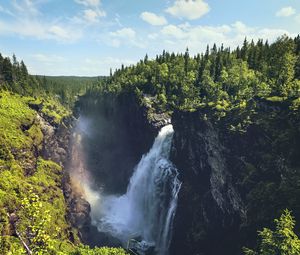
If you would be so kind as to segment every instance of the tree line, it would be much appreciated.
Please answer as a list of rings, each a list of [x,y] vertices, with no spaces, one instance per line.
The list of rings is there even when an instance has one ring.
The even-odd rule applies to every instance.
[[[156,107],[162,110],[171,110],[178,109],[186,111],[191,111],[209,105],[221,110],[227,111],[256,97],[264,98],[279,97],[283,99],[298,98],[300,94],[300,35],[295,38],[284,36],[280,37],[273,43],[260,39],[256,42],[245,39],[243,45],[234,49],[226,48],[222,45],[218,48],[215,43],[211,49],[208,45],[205,53],[190,56],[188,48],[184,54],[176,54],[165,51],[151,60],[147,56],[135,65],[120,68],[110,75],[107,82],[101,84],[98,89],[100,93],[118,93],[126,91],[133,91],[137,94],[155,97],[154,103]]]
[[[52,96],[56,97],[65,105],[72,105],[76,99],[76,96],[84,94],[88,88],[95,86],[104,77],[86,77],[64,76],[51,76],[33,75],[29,74],[27,67],[23,61],[24,60],[18,61],[14,53],[12,57],[3,57],[0,52],[0,89],[8,90],[21,95],[38,96]]]

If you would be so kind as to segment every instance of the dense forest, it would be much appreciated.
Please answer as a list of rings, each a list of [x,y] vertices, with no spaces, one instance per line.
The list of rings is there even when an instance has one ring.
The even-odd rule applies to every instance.
[[[257,241],[247,240],[247,236],[237,242],[244,246],[243,251],[246,255],[300,254],[300,242],[297,236],[299,232],[293,228],[297,225],[293,216],[300,221],[300,168],[298,144],[299,140],[300,102],[300,36],[293,38],[282,36],[272,43],[262,40],[256,42],[245,39],[243,45],[234,49],[216,45],[208,46],[205,53],[190,56],[188,48],[184,54],[169,53],[165,51],[154,59],[149,59],[147,55],[135,65],[123,66],[108,77],[59,77],[33,76],[29,74],[23,61],[18,62],[15,56],[11,58],[0,56],[0,246],[1,254],[28,254],[28,250],[34,254],[126,254],[123,249],[113,248],[90,248],[81,244],[78,234],[65,218],[67,208],[62,190],[63,166],[43,157],[43,143],[44,135],[42,118],[57,128],[61,126],[67,128],[72,119],[72,108],[76,100],[84,98],[98,98],[108,96],[135,95],[141,107],[147,107],[150,120],[154,113],[182,114],[187,113],[202,113],[197,118],[207,120],[224,129],[224,136],[241,136],[246,139],[253,126],[259,127],[263,132],[262,139],[268,140],[268,145],[262,140],[258,148],[256,143],[250,146],[253,152],[249,161],[244,160],[243,171],[231,170],[232,178],[243,198],[248,216],[248,221],[242,226],[251,239],[258,230]],[[264,111],[265,105],[270,106],[271,112]]]
[[[21,95],[38,96],[49,95],[56,98],[65,105],[71,107],[76,97],[85,93],[87,89],[96,86],[105,77],[82,77],[60,76],[47,76],[31,75],[29,74],[26,66],[23,61],[18,61],[14,54],[12,58],[4,57],[0,54],[0,81],[1,89],[10,91]]]
[[[184,111],[194,111],[199,108],[209,107],[217,110],[222,118],[226,113],[238,108],[246,108],[248,102],[256,98],[265,98],[272,101],[294,100],[292,104],[296,109],[300,90],[300,36],[293,39],[286,36],[283,36],[270,45],[268,41],[258,40],[257,42],[245,40],[242,46],[232,50],[221,45],[218,49],[215,43],[211,49],[208,45],[205,53],[190,57],[188,48],[184,54],[169,53],[165,51],[154,60],[150,60],[147,56],[134,66],[126,67],[116,70],[106,83],[99,87],[100,92],[121,93],[119,92],[134,90],[136,94],[141,96],[146,95],[146,100],[151,101],[160,111],[167,111],[177,109]]]

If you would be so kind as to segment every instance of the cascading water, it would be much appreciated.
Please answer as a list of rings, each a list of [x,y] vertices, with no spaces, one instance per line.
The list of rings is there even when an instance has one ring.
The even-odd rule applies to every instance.
[[[93,202],[91,205],[91,215],[93,224],[97,227],[99,232],[107,233],[117,238],[122,242],[124,246],[128,245],[128,241],[134,239],[140,241],[136,243],[140,248],[139,252],[142,253],[142,246],[147,247],[153,247],[156,254],[163,255],[167,254],[171,238],[172,228],[172,224],[176,209],[178,192],[179,192],[181,184],[178,178],[178,172],[174,165],[169,161],[169,156],[173,133],[173,128],[171,124],[162,128],[155,140],[153,145],[148,154],[144,155],[138,164],[130,181],[126,194],[119,196],[101,196],[97,203]]]

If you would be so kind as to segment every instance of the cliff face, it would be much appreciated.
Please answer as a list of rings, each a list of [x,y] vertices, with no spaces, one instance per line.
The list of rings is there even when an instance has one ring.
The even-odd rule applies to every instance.
[[[256,104],[256,109],[251,118],[252,123],[242,132],[230,131],[228,127],[239,115],[230,115],[223,119],[216,121],[209,117],[209,112],[202,110],[192,113],[175,112],[172,121],[175,130],[172,153],[172,160],[179,170],[181,179],[183,183],[179,195],[177,212],[175,217],[173,238],[171,246],[171,254],[240,254],[242,246],[255,246],[256,232],[264,226],[270,226],[274,218],[279,216],[281,211],[287,208],[293,210],[295,217],[299,218],[299,195],[300,190],[296,183],[299,178],[300,163],[299,156],[300,137],[299,122],[299,112],[292,112],[287,105],[265,101],[261,101]]]
[[[87,167],[95,180],[95,185],[97,188],[101,187],[105,193],[121,194],[126,191],[129,179],[133,172],[134,168],[144,153],[148,151],[159,129],[167,121],[164,115],[153,114],[152,121],[148,115],[148,109],[145,107],[141,107],[136,96],[130,93],[126,93],[119,95],[109,95],[98,97],[86,96],[81,98],[78,103],[77,107],[81,120],[82,128],[85,130],[82,135],[83,149],[87,157],[86,160]]]
[[[199,113],[189,113],[183,114],[175,113],[173,117],[173,124],[175,132],[174,136],[172,154],[172,160],[179,170],[183,184],[179,195],[177,212],[175,217],[174,230],[171,254],[181,254],[185,253],[192,254],[221,254],[225,250],[232,252],[234,251],[234,244],[230,241],[236,238],[239,226],[245,216],[244,213],[244,206],[240,196],[232,182],[232,177],[228,169],[228,164],[226,156],[226,149],[219,134],[219,130],[213,126],[211,122],[199,119]]]

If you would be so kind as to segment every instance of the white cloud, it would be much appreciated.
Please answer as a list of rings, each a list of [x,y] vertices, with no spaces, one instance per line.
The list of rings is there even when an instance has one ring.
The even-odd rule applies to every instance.
[[[100,17],[102,17],[106,16],[105,12],[104,12],[100,10],[87,9],[83,11],[83,16],[86,21],[90,23],[93,23],[98,22]]]
[[[100,2],[101,4],[100,0],[75,0],[76,3],[89,7],[89,6],[92,7],[96,7],[100,6]]]
[[[135,39],[136,33],[132,28],[126,27],[128,28],[123,28],[114,32],[110,32],[109,35],[110,38],[109,39],[107,44],[108,44],[113,47],[117,47],[116,48],[120,47],[122,43],[126,43],[130,42],[134,44],[135,44]]]
[[[191,20],[197,19],[201,17],[210,11],[210,8],[208,4],[203,0],[176,0],[173,6],[170,7],[165,10],[168,13],[176,17],[181,18],[185,18]]]
[[[296,11],[293,7],[289,6],[285,7],[284,7],[280,9],[280,10],[276,12],[276,16],[279,17],[288,17],[293,15],[297,12]]]
[[[75,2],[84,6],[87,7],[85,10],[81,11],[81,13],[71,19],[74,23],[81,24],[91,24],[99,22],[99,18],[107,16],[105,11],[101,9],[101,1],[99,0],[74,0]]]
[[[231,25],[236,31],[237,32],[241,34],[246,34],[244,35],[252,33],[254,30],[253,28],[249,27],[248,27],[243,23],[241,21],[237,21]]]
[[[167,25],[169,26],[165,26],[161,31],[162,34],[165,35],[179,39],[182,39],[186,37],[187,35],[179,26],[171,25]]]
[[[26,19],[21,21],[18,20],[14,22],[4,22],[0,20],[0,34],[12,34],[17,35],[23,37],[31,37],[42,40],[54,40],[60,42],[68,43],[73,42],[79,39],[82,35],[80,30],[65,25],[44,23],[33,20]]]
[[[50,32],[50,36],[51,34],[55,37],[59,38],[63,40],[68,40],[72,38],[72,36],[71,31],[68,31],[60,26],[56,25],[52,25],[54,26],[50,26],[48,30]]]
[[[98,42],[101,43],[103,42],[110,46],[115,47],[120,47],[122,45],[132,46],[140,48],[144,48],[147,46],[146,45],[145,41],[140,39],[137,35],[135,30],[130,27],[126,27],[121,29],[120,29],[113,32],[109,32],[109,33],[98,37]]]
[[[160,31],[159,39],[154,42],[154,47],[162,48],[160,45],[164,42],[166,50],[178,52],[184,51],[186,47],[189,47],[191,53],[196,53],[203,52],[208,44],[211,46],[215,43],[220,46],[223,43],[227,47],[236,47],[242,44],[245,37],[256,40],[261,38],[263,39],[267,39],[271,42],[278,38],[280,36],[284,34],[296,36],[283,29],[250,27],[240,21],[238,21],[230,25],[212,26],[192,26],[187,23],[179,25],[168,25],[163,27]]]
[[[41,4],[46,2],[46,0],[12,0],[10,7],[5,8],[0,5],[0,12],[4,12],[14,17],[13,21],[6,19],[0,20],[0,34],[5,35],[16,35],[22,37],[29,37],[41,40],[54,40],[60,42],[66,43],[73,42],[79,39],[82,35],[80,28],[69,22],[66,22],[61,18],[54,17],[53,20],[49,20],[43,19],[42,14],[38,8]]]
[[[136,33],[132,28],[126,27],[127,28],[123,28],[114,32],[110,32],[110,35],[114,37],[125,39],[134,39],[136,35]]]
[[[140,18],[146,22],[150,24],[155,26],[159,26],[166,25],[167,23],[167,21],[164,16],[159,16],[154,13],[148,12],[143,12],[142,14],[141,12]]]

